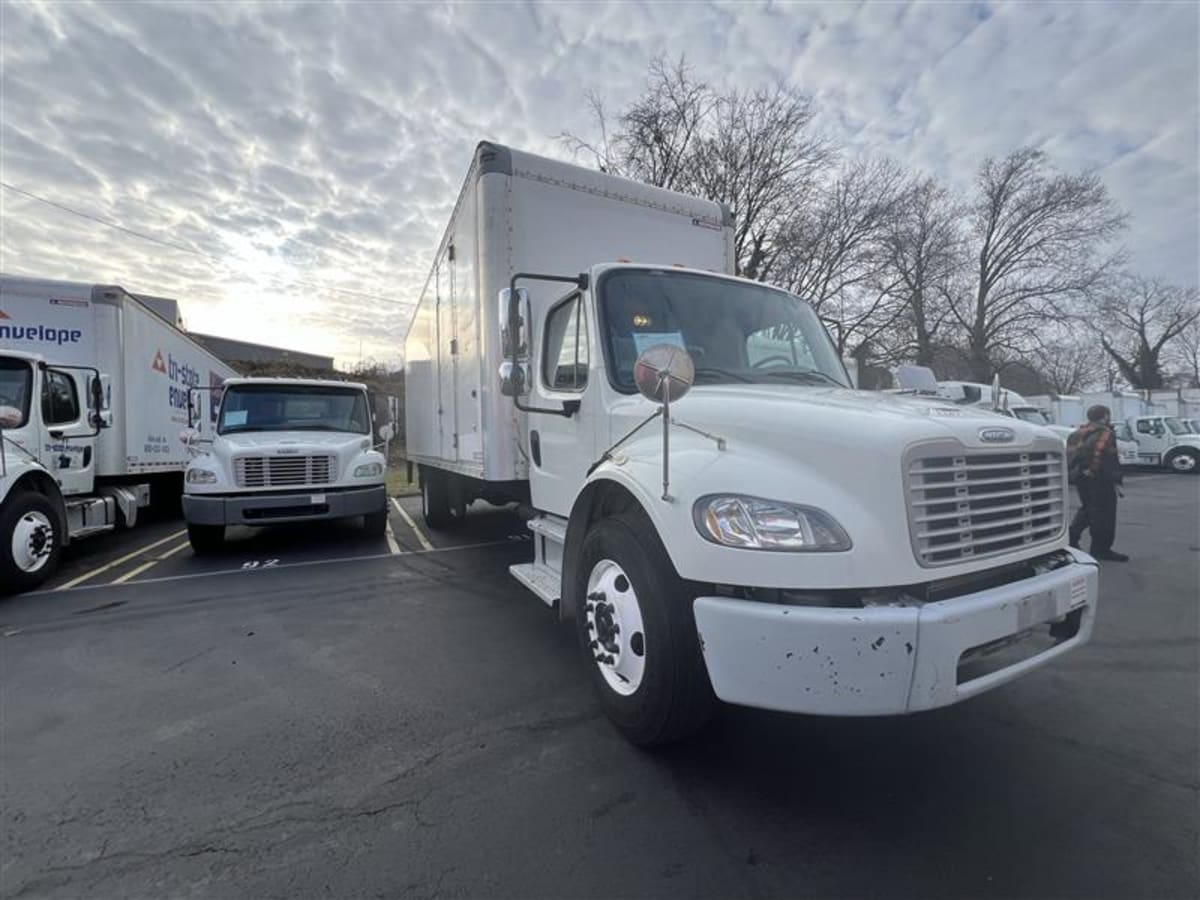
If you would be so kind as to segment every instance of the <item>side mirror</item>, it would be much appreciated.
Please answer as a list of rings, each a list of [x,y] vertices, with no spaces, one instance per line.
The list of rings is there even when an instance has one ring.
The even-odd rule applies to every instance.
[[[395,429],[391,424],[387,424],[378,429],[379,438],[384,442],[390,442],[395,436]]]
[[[186,446],[190,446],[197,442],[199,435],[198,431],[194,428],[190,426],[180,431],[179,436],[180,441]]]
[[[499,369],[501,395],[508,397],[517,397],[525,395],[528,391],[529,381],[528,365],[522,362],[514,363],[509,359],[505,359]]]
[[[11,429],[17,428],[20,424],[22,420],[22,415],[20,410],[14,407],[5,405],[0,407],[0,428]]]
[[[694,383],[695,374],[694,363],[686,350],[676,345],[663,343],[650,346],[639,355],[634,367],[634,380],[640,394],[656,403],[667,405],[683,397]]]
[[[529,358],[528,344],[530,316],[530,300],[528,290],[524,288],[518,288],[514,294],[508,287],[500,291],[498,298],[501,344],[503,358],[509,360],[515,359],[522,360]]]

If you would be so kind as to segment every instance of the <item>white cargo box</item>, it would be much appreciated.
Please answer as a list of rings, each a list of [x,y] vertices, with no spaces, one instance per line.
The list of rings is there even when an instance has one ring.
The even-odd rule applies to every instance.
[[[106,393],[106,408],[113,412],[113,425],[97,436],[96,475],[101,477],[181,472],[191,457],[178,436],[188,423],[188,388],[203,388],[193,394],[200,413],[199,427],[207,434],[215,424],[214,388],[238,373],[120,287],[3,276],[0,280],[0,349],[40,355],[47,364],[97,368]]]
[[[686,266],[727,274],[734,273],[732,223],[728,211],[715,203],[485,142],[479,145],[405,339],[406,446],[408,459],[489,481],[526,479],[527,465],[519,450],[527,419],[499,389],[501,311],[496,298],[517,271],[574,276],[596,264],[620,261]],[[527,282],[535,324],[549,303],[568,292],[563,285]]]

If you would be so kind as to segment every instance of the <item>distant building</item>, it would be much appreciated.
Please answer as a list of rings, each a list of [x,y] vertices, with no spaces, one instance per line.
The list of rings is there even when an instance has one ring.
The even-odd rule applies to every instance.
[[[189,332],[189,336],[201,344],[223,361],[233,365],[239,362],[272,363],[285,362],[297,364],[306,368],[316,370],[332,370],[334,366],[334,357],[326,356],[222,337]]]
[[[325,356],[228,338],[188,332],[190,336],[223,361],[230,364],[238,362],[269,363],[291,363],[315,370],[333,370],[334,358]],[[186,331],[179,302],[174,299],[137,294],[136,298],[158,315],[181,330]]]

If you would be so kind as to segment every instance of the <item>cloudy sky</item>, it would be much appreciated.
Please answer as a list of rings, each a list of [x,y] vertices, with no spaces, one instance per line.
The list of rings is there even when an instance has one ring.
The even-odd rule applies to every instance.
[[[556,134],[589,131],[583,93],[595,88],[617,109],[637,94],[651,55],[685,53],[700,77],[721,88],[791,81],[816,96],[820,128],[851,152],[881,153],[965,187],[982,158],[1033,143],[1064,168],[1095,167],[1132,217],[1127,243],[1139,271],[1196,285],[1200,208],[1198,163],[1200,7],[1194,3],[714,3],[334,3],[3,3],[0,9],[0,181],[176,246],[163,247],[0,188],[0,270],[11,273],[119,283],[131,290],[180,298],[189,328],[334,355],[345,365],[363,356],[393,362],[474,145],[483,138],[563,157]]]

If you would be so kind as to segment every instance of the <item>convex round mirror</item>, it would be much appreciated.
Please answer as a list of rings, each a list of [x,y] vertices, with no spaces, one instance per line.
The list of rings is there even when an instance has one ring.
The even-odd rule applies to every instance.
[[[657,403],[675,402],[686,394],[694,382],[695,372],[693,361],[687,351],[676,345],[663,343],[650,346],[640,354],[634,366],[634,381],[640,393],[645,397]]]
[[[0,428],[15,428],[19,426],[23,417],[22,413],[19,409],[5,405],[0,407]]]

